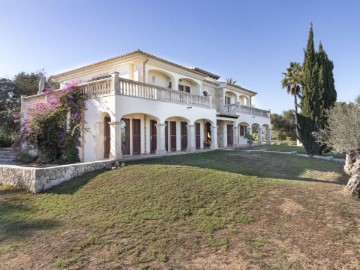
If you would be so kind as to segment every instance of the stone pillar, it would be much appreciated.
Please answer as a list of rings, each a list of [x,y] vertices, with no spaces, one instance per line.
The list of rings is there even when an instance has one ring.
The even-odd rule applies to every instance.
[[[200,123],[200,149],[204,149],[204,138],[205,140],[204,135],[204,123]]]
[[[252,130],[251,126],[249,127],[247,127],[246,132],[250,135],[252,135]]]
[[[271,144],[271,129],[269,128],[267,128],[267,144]]]
[[[233,126],[233,147],[237,147],[239,144],[239,133],[238,128],[237,126]]]
[[[262,144],[262,129],[259,125],[258,130],[258,144]]]
[[[121,139],[121,127],[120,122],[109,122],[110,128],[110,154],[109,158],[117,160],[122,158]]]
[[[211,149],[218,149],[217,134],[217,126],[211,126]]]
[[[164,124],[158,124],[156,125],[157,129],[157,147],[156,154],[157,154],[161,155],[166,153],[165,144],[165,131],[166,125]]]
[[[188,125],[188,150],[191,151],[195,151],[196,149],[196,142],[195,129],[195,125]]]
[[[115,72],[111,74],[112,81],[111,82],[111,91],[112,91],[114,95],[119,94],[120,90],[119,73],[120,72]]]

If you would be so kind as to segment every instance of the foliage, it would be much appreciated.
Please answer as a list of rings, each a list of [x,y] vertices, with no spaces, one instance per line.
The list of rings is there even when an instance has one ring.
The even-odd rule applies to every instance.
[[[0,147],[5,147],[11,146],[15,139],[20,129],[19,123],[14,122],[14,114],[18,114],[20,110],[20,96],[23,95],[27,96],[37,94],[38,90],[38,86],[39,76],[43,74],[39,72],[35,73],[29,73],[21,72],[15,76],[13,80],[4,78],[0,78]],[[51,87],[55,89],[59,89],[59,84],[55,82],[50,78],[48,78],[46,84],[47,87]]]
[[[77,145],[79,147],[83,117],[85,107],[84,94],[80,87],[77,86],[77,83],[71,83],[64,88],[55,92],[48,88],[45,93],[46,102],[41,102],[29,108],[27,112],[27,117],[23,124],[23,137],[30,146],[35,146],[38,150],[38,163],[51,163],[56,162],[71,163],[79,161]],[[68,120],[68,113],[70,117]]]
[[[226,83],[228,84],[232,84],[232,85],[236,84],[237,81],[233,80],[231,76],[230,78],[226,78]]]
[[[341,103],[337,103],[334,107],[330,109],[326,117],[328,125],[325,128],[314,134],[319,142],[326,144],[341,153],[346,153],[346,162],[344,168],[345,173],[351,176],[347,185],[352,194],[360,198],[360,95],[354,103],[347,104]]]
[[[336,93],[332,71],[334,66],[323,49],[321,42],[320,44],[318,53],[315,51],[313,37],[314,39],[313,29],[311,24],[307,46],[305,52],[302,74],[302,89],[301,112],[301,121],[299,118],[299,114],[296,114],[298,126],[298,137],[303,144],[307,152],[310,157],[316,154],[321,154],[325,151],[327,147],[314,138],[313,133],[326,126],[326,111],[333,105],[336,100]]]
[[[347,104],[341,103],[336,103],[334,107],[329,110],[327,115],[328,119],[328,123],[327,127],[316,134],[317,139],[321,142],[327,144],[338,152],[343,153],[355,153],[360,157],[360,95],[356,102]]]
[[[280,114],[271,114],[272,132],[273,135],[277,137],[278,140],[284,140],[290,137],[292,141],[296,140],[296,133],[295,116],[294,111],[290,110],[286,111],[283,111],[283,113],[279,115]]]
[[[320,68],[319,73],[319,78],[320,98],[319,102],[321,110],[320,111],[320,126],[322,129],[326,125],[327,119],[327,110],[335,104],[337,98],[337,94],[335,88],[334,80],[333,75],[333,70],[334,66],[332,61],[328,57],[320,41],[319,49],[317,54],[318,64]]]
[[[251,142],[255,140],[254,136],[251,134],[247,132],[246,133],[244,136],[244,138],[248,140],[248,141],[252,141]]]
[[[284,77],[282,81],[281,82],[282,88],[286,88],[287,89],[287,93],[293,95],[294,97],[294,105],[296,113],[298,110],[298,106],[297,97],[299,97],[301,92],[301,91],[302,69],[301,64],[296,62],[291,62],[289,67],[288,67],[286,72],[284,73]]]

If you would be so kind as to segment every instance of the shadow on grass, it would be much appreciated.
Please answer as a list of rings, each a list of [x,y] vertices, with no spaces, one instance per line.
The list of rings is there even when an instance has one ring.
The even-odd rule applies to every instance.
[[[201,168],[213,169],[228,172],[251,176],[255,176],[265,178],[306,181],[336,184],[342,185],[346,182],[346,178],[342,171],[343,165],[332,161],[317,160],[291,155],[258,152],[254,153],[250,153],[242,151],[230,151],[219,150],[203,153],[197,153],[185,155],[171,156],[128,162],[128,164],[151,164],[180,165],[193,166]]]
[[[70,180],[62,183],[59,185],[51,188],[43,193],[58,194],[73,194],[75,193],[81,188],[98,175],[104,172],[104,170],[100,170],[98,171],[92,172]]]
[[[14,202],[8,201],[0,201],[0,210],[1,214],[0,219],[0,242],[9,238],[13,239],[23,239],[29,237],[37,231],[48,230],[61,225],[59,221],[47,219],[33,219],[33,210],[31,206],[25,205],[26,201],[18,201]]]

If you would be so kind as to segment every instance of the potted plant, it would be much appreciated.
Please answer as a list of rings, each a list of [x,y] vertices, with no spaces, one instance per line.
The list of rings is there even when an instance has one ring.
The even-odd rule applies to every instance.
[[[247,138],[247,143],[250,147],[253,143],[254,137],[252,134],[246,133],[244,137],[246,140]]]

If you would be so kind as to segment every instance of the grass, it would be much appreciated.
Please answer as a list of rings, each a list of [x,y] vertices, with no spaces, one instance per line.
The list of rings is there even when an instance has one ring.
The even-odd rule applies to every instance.
[[[84,176],[40,194],[33,194],[0,185],[0,259],[6,269],[34,268],[57,269],[109,268],[124,269],[236,269],[251,268],[262,269],[359,268],[358,252],[359,248],[357,219],[358,213],[358,201],[341,193],[345,179],[342,173],[342,167],[339,163],[271,153],[246,153],[242,151],[214,151],[205,153],[149,159],[132,163],[119,169]],[[350,255],[354,260],[348,261]]]

